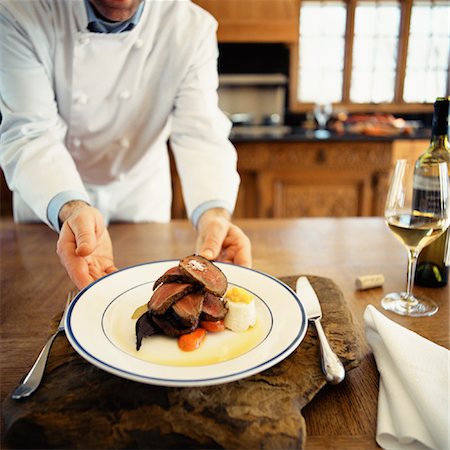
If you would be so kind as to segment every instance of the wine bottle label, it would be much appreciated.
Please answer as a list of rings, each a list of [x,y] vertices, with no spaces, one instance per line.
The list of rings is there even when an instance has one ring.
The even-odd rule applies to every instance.
[[[415,175],[414,180],[413,201],[412,199],[413,208],[417,211],[428,213],[441,213],[442,209],[441,201],[442,201],[439,178],[433,177],[428,177],[420,175]]]

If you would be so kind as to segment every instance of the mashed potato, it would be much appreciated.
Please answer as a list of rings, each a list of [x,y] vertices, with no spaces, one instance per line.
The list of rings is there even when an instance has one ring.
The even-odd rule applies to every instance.
[[[224,298],[228,311],[224,319],[225,326],[229,329],[236,332],[243,332],[256,324],[256,315],[255,302],[252,294],[244,289],[236,287],[233,287],[228,290]]]

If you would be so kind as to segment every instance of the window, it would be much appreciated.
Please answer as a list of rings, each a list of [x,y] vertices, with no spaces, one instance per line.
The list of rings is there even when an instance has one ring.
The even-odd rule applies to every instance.
[[[295,87],[295,95],[291,94],[291,109],[298,111],[311,110],[311,104],[331,102],[344,107],[350,111],[366,110],[403,111],[428,111],[437,96],[449,95],[450,0],[300,0],[299,43],[292,53],[296,82],[291,87]]]
[[[320,2],[312,1],[303,1],[300,17],[300,37],[299,41],[300,49],[299,54],[301,71],[299,77],[298,91],[300,100],[307,102],[337,102],[341,100],[344,61],[346,16],[345,3],[341,1]]]
[[[392,102],[394,96],[397,54],[400,20],[400,4],[395,1],[389,2],[370,1],[356,3],[355,20],[350,95],[350,101],[357,103],[371,103]]]
[[[442,96],[446,91],[448,80],[449,45],[450,39],[450,1],[413,1],[408,42],[408,47],[404,94],[404,101],[409,102],[433,102],[440,92]],[[423,89],[418,89],[419,85]]]

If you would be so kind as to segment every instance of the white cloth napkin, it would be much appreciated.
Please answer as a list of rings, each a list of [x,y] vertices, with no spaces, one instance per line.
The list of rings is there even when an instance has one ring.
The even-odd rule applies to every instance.
[[[376,442],[384,449],[425,449],[450,450],[450,417],[449,384],[450,351],[399,325],[386,317],[370,304],[366,309],[364,316],[366,327],[366,338],[373,351],[380,377]],[[425,317],[416,320],[427,320]]]

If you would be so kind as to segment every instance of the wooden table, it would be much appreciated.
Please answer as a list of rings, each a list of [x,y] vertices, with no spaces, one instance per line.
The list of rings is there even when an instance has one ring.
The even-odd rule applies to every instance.
[[[359,331],[363,332],[363,312],[369,303],[380,309],[380,300],[384,293],[404,288],[406,275],[406,251],[387,229],[382,218],[349,218],[337,219],[325,218],[321,219],[246,219],[237,222],[251,238],[253,245],[254,268],[278,277],[299,274],[317,275],[332,278],[341,289],[356,320]],[[1,397],[2,401],[30,366],[51,331],[50,319],[62,310],[67,293],[73,286],[59,263],[55,252],[56,234],[42,224],[16,225],[9,220],[2,220],[0,224],[1,236]],[[378,387],[378,374],[371,351],[365,346],[365,356],[360,366],[350,372],[342,385],[325,387],[303,411],[308,431],[306,449],[343,449],[378,448],[375,439]],[[193,252],[195,235],[191,225],[185,221],[174,221],[169,224],[113,224],[110,229],[114,245],[116,264],[121,267],[159,259],[179,258]],[[449,287],[438,289],[416,288],[417,292],[426,293],[440,304],[440,311],[434,317],[411,319],[384,312],[387,316],[438,344],[449,347]],[[385,277],[384,287],[365,291],[355,291],[354,279],[361,274],[383,273]]]

